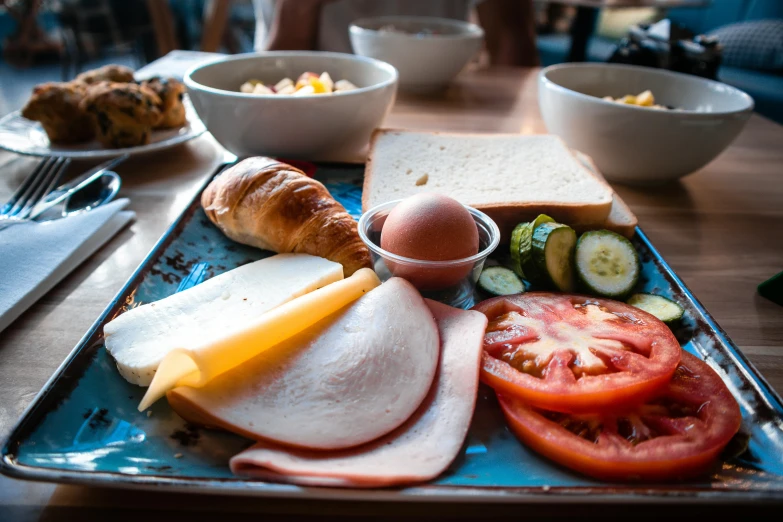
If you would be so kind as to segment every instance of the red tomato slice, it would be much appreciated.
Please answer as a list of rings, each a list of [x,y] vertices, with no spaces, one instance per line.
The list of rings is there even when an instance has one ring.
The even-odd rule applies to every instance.
[[[569,412],[593,411],[639,403],[666,385],[680,360],[681,348],[668,327],[652,315],[620,302],[584,296],[537,292],[491,299],[479,303],[474,309],[484,313],[490,320],[485,337],[481,379],[498,392],[515,396],[532,405],[554,411]]]
[[[515,397],[498,395],[499,401],[511,429],[526,445],[554,461],[589,476],[604,480],[656,480],[688,478],[707,472],[715,459],[740,428],[741,414],[737,403],[719,376],[706,364],[688,353],[683,353],[682,360],[670,382],[656,397],[622,414],[573,415],[533,409]]]

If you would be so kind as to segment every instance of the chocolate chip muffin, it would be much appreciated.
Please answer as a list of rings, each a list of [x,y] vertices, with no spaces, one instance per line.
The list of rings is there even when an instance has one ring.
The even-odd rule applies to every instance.
[[[106,146],[112,148],[132,147],[149,143],[152,130],[161,120],[161,112],[159,108],[162,103],[160,97],[147,87],[132,83],[101,82],[90,87],[80,106],[84,111],[94,116],[97,123],[97,138]]]
[[[91,140],[95,134],[95,123],[92,116],[83,111],[80,106],[86,95],[87,86],[80,83],[67,83],[51,82],[38,85],[33,89],[31,97],[21,112],[22,116],[28,119],[40,122],[51,142],[65,144],[82,142]]]
[[[186,123],[186,112],[182,100],[186,89],[182,83],[173,78],[164,78],[156,77],[140,82],[143,86],[147,87],[156,93],[160,98],[162,103],[160,107],[162,114],[162,118],[155,128],[176,128],[180,127]]]
[[[134,78],[132,69],[121,65],[113,65],[108,65],[79,74],[73,81],[90,85],[105,81],[121,83],[133,82]]]

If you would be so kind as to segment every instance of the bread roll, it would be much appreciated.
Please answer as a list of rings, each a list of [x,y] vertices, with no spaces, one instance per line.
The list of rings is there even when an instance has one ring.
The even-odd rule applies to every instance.
[[[212,181],[202,194],[201,203],[209,219],[230,238],[238,242],[281,253],[288,252],[305,253],[322,257],[342,264],[346,278],[362,267],[371,267],[371,258],[367,248],[358,236],[357,223],[331,195],[321,183],[308,177],[296,168],[267,157],[253,157],[242,161],[225,171]]]

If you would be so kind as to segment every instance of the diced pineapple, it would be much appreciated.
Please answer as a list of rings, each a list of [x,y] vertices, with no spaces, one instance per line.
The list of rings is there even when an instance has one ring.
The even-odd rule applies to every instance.
[[[295,96],[299,96],[306,95],[315,94],[315,90],[313,86],[311,85],[306,85],[301,88],[296,90],[292,95]]]
[[[294,86],[294,82],[289,78],[284,78],[277,83],[274,87],[275,91],[278,93],[289,87],[293,90],[295,90]]]
[[[631,105],[636,105],[636,97],[633,95],[626,95],[618,100],[621,103],[623,103]]]
[[[276,88],[276,93],[280,95],[288,95],[293,94],[296,92],[296,88],[294,86],[292,81],[290,84],[285,86],[282,88]]]
[[[295,86],[297,90],[298,90],[310,84],[310,78],[319,78],[319,75],[312,72],[306,72],[302,74],[297,80]]]
[[[274,94],[274,91],[268,87],[259,82],[255,86],[253,92],[253,94]]]
[[[319,78],[310,78],[310,85],[313,87],[314,93],[319,94],[331,93],[330,92]]]
[[[319,78],[320,81],[324,86],[327,92],[332,92],[334,89],[334,83],[328,72],[323,72]]]
[[[334,91],[348,91],[358,89],[355,85],[349,81],[344,79],[337,81],[334,85]]]
[[[640,106],[650,107],[656,104],[655,103],[654,96],[650,90],[647,90],[636,96],[636,104]]]

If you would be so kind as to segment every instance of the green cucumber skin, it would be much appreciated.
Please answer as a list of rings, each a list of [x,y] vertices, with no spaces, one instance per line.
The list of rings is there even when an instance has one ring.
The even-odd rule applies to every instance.
[[[638,308],[656,317],[667,325],[677,324],[684,316],[684,308],[678,303],[670,299],[655,294],[643,293],[635,293],[628,298],[627,304]],[[653,303],[658,300],[663,301],[659,306],[666,306],[666,308],[676,310],[676,314],[671,314],[661,317],[662,314],[653,311],[645,307],[645,303],[652,301]]]
[[[529,281],[534,285],[543,285],[547,284],[546,270],[542,272],[536,263],[533,258],[533,251],[532,238],[537,228],[544,223],[555,223],[554,219],[542,213],[533,221],[525,224],[525,228],[521,230],[519,250],[521,271],[524,273],[523,277]]]
[[[493,296],[502,296],[518,294],[525,292],[525,286],[522,280],[512,271],[504,267],[495,266],[485,268],[480,275],[478,283],[479,288],[486,293]],[[494,279],[493,274],[496,276]]]
[[[613,232],[606,230],[598,230],[585,233],[578,239],[575,250],[575,267],[578,285],[582,291],[588,294],[609,298],[620,299],[630,295],[633,290],[636,286],[641,272],[641,264],[636,250],[627,238]],[[631,283],[619,292],[608,292],[605,290],[597,288],[590,283],[588,279],[588,275],[578,261],[578,254],[576,254],[584,242],[589,241],[597,236],[599,237],[602,235],[610,235],[618,238],[630,246],[630,250],[634,253],[634,257],[636,268],[636,274]]]
[[[538,284],[551,288],[566,292],[573,292],[573,283],[567,287],[561,288],[550,275],[546,262],[546,244],[551,234],[558,230],[564,229],[569,231],[573,234],[574,244],[571,248],[567,259],[565,260],[568,264],[568,270],[573,274],[574,256],[576,240],[576,233],[569,226],[552,222],[547,222],[536,228],[532,236],[532,260],[536,267],[537,274],[539,277]]]
[[[510,244],[510,253],[512,261],[512,269],[520,278],[525,278],[525,275],[521,265],[520,252],[520,244],[521,236],[525,227],[529,224],[525,223],[520,223],[513,229]]]

